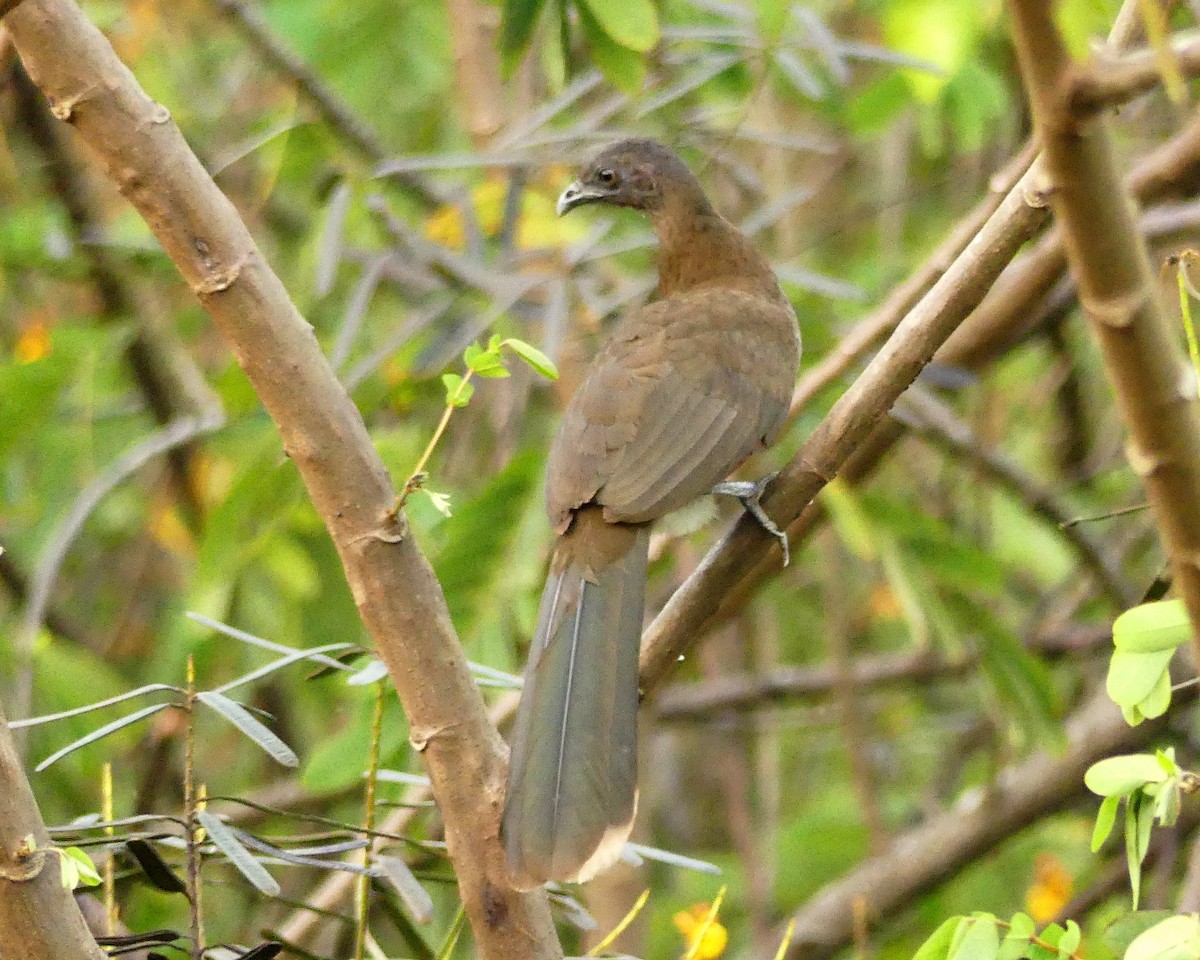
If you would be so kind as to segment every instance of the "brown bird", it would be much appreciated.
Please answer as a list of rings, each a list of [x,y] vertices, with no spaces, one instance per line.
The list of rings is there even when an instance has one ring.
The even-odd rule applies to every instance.
[[[745,236],[714,210],[697,180],[678,156],[653,139],[628,139],[607,147],[558,198],[558,214],[592,202],[632,208],[648,216],[659,238],[659,299],[625,315],[598,354],[566,411],[548,458],[547,511],[557,538],[533,639],[515,728],[501,832],[512,881],[522,889],[554,881],[584,881],[615,861],[631,829],[637,806],[636,741],[639,657],[650,524],[712,490],[750,455],[774,443],[784,424],[799,361],[800,343],[795,316],[767,261]],[[748,497],[754,486],[721,485],[720,491]]]

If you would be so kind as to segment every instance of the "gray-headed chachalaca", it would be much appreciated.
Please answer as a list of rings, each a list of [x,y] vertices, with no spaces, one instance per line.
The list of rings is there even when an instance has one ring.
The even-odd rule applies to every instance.
[[[541,603],[514,732],[508,788],[501,829],[512,881],[523,889],[551,881],[584,881],[615,860],[632,826],[637,804],[636,739],[638,668],[650,523],[706,494],[749,456],[774,442],[785,421],[801,348],[795,316],[768,263],[747,238],[714,210],[699,183],[680,158],[655,140],[629,139],[605,148],[560,195],[558,213],[592,202],[632,208],[647,215],[660,238],[658,299],[627,314],[598,354],[567,408],[549,456],[546,497],[550,521],[558,537]]]

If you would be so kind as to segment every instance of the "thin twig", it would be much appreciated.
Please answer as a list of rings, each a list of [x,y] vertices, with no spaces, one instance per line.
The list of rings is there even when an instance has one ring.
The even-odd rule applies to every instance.
[[[993,481],[1021,500],[1033,513],[1061,531],[1081,562],[1092,574],[1119,611],[1138,603],[1140,593],[1127,579],[1107,552],[1087,531],[1070,524],[1071,515],[1050,492],[1024,471],[1016,462],[983,444],[966,423],[960,420],[947,406],[918,384],[906,392],[898,407],[911,431],[966,459]]]

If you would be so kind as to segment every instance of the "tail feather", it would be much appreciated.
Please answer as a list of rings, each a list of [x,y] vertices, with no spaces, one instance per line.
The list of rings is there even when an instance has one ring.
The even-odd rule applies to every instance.
[[[502,834],[512,878],[519,887],[533,887],[549,881],[584,881],[615,860],[631,828],[636,809],[636,760],[637,666],[643,612],[648,536],[646,527],[605,523],[598,509],[584,509],[560,541],[545,588],[515,727]]]

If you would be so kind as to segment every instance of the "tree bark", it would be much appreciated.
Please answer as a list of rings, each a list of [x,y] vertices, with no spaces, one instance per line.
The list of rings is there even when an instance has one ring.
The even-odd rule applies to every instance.
[[[6,960],[102,960],[106,955],[96,943],[88,929],[71,893],[61,884],[59,863],[19,759],[3,711],[0,707],[0,955]]]
[[[72,124],[126,198],[135,205],[223,335],[275,423],[335,543],[361,615],[389,669],[409,721],[411,743],[424,758],[445,823],[448,848],[481,958],[554,958],[561,955],[544,892],[520,894],[510,887],[497,831],[504,786],[505,750],[467,666],[433,571],[410,536],[405,517],[389,518],[395,492],[358,412],[322,354],[316,338],[263,257],[230,201],[220,192],[184,140],[165,107],[152,101],[72,0],[27,0],[5,20],[29,75],[50,100],[55,116]]]

